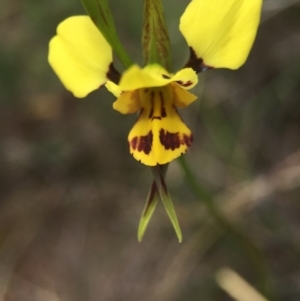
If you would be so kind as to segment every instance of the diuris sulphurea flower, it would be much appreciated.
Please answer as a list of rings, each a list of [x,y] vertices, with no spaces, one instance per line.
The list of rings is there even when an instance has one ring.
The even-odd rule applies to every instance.
[[[155,177],[142,218],[143,222],[139,230],[139,240],[143,234],[156,205],[157,197],[157,192],[159,192],[179,238],[181,241],[181,235],[175,212],[167,191],[160,168],[185,153],[192,144],[193,137],[191,131],[185,124],[178,113],[178,109],[186,107],[196,100],[196,96],[188,91],[196,85],[198,81],[197,73],[216,68],[238,69],[247,58],[255,38],[259,22],[262,0],[191,0],[180,19],[180,30],[187,43],[190,50],[190,57],[184,68],[173,74],[167,68],[166,64],[160,63],[169,61],[163,57],[168,54],[169,46],[164,42],[167,37],[163,22],[162,11],[159,0],[145,0],[146,18],[143,28],[143,37],[147,43],[143,47],[146,60],[146,66],[142,68],[135,64],[130,65],[121,75],[114,67],[112,46],[113,36],[109,30],[109,21],[111,16],[106,20],[101,7],[101,2],[107,10],[107,4],[105,0],[82,0],[91,16],[75,16],[68,18],[59,24],[56,36],[50,40],[48,61],[64,85],[75,97],[82,98],[91,92],[104,86],[118,98],[113,104],[113,108],[123,114],[138,113],[138,118],[128,136],[129,149],[134,158],[144,164],[153,167]],[[120,49],[119,45],[113,49],[119,55]],[[96,7],[100,9],[98,15],[93,12]],[[99,23],[104,26],[101,34]],[[99,17],[100,21],[95,20],[95,16]]]
[[[81,98],[104,85],[118,98],[112,107],[123,114],[139,112],[139,117],[129,134],[128,140],[130,151],[134,158],[143,163],[150,166],[167,163],[185,153],[192,143],[192,133],[180,118],[177,109],[185,107],[192,103],[197,97],[187,91],[195,86],[198,80],[196,73],[212,68],[225,68],[236,69],[242,65],[246,59],[253,43],[258,25],[262,0],[193,0],[187,7],[180,20],[180,29],[187,42],[191,52],[190,59],[185,68],[173,75],[157,64],[148,65],[142,69],[136,65],[131,66],[123,74],[120,79],[113,67],[112,49],[88,16],[73,16],[60,23],[57,29],[57,34],[50,42],[48,59],[50,64],[67,89],[73,93],[75,97]]]
[[[88,16],[75,16],[67,19],[58,26],[57,35],[50,41],[49,62],[65,86],[77,97],[84,97],[90,92],[105,84],[109,91],[113,93],[117,98],[112,107],[123,114],[140,112],[138,119],[128,136],[130,151],[135,158],[146,165],[153,166],[167,163],[178,157],[188,149],[192,141],[192,133],[184,123],[177,112],[177,108],[183,108],[195,100],[196,96],[186,91],[196,85],[198,80],[196,73],[192,68],[186,68],[173,75],[169,74],[164,68],[156,64],[149,65],[142,69],[135,64],[126,70],[119,81],[118,76],[112,65],[112,49],[94,25]]]
[[[167,163],[176,158],[186,151],[191,144],[192,140],[192,133],[184,123],[177,112],[177,108],[182,108],[188,105],[196,99],[196,96],[185,90],[191,88],[197,83],[197,74],[190,68],[186,68],[173,75],[170,74],[159,65],[149,65],[142,69],[135,65],[124,73],[118,86],[109,81],[105,86],[119,98],[114,102],[113,108],[121,113],[125,114],[139,112],[139,116],[137,121],[130,132],[128,138],[130,151],[134,158],[143,163],[150,166],[161,165]]]

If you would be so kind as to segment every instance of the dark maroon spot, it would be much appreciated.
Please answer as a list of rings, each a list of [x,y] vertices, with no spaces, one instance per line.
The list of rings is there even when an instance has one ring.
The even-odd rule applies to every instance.
[[[136,137],[135,137],[130,141],[130,145],[133,149],[138,151],[140,152],[144,151],[143,152],[148,155],[151,152],[153,139],[153,134],[151,130],[150,130],[148,134],[144,136]]]
[[[144,88],[144,93],[148,93],[149,89],[147,87],[145,90]]]
[[[163,118],[167,116],[165,107],[164,106],[164,101],[162,91],[159,91],[160,100],[161,104],[161,117]]]
[[[191,145],[193,138],[192,133],[189,137],[189,135],[184,135],[182,140],[180,137],[180,136],[179,132],[173,133],[167,131],[163,129],[161,129],[159,133],[159,136],[161,144],[165,147],[166,150],[170,150],[168,149],[174,150],[180,147],[180,145],[185,145],[189,147]]]
[[[153,139],[153,134],[151,130],[150,130],[148,134],[145,136],[143,136],[139,137],[139,140],[138,151],[142,151],[146,154],[149,154],[151,152]]]
[[[177,81],[175,82],[184,87],[190,87],[188,86],[192,85],[192,81],[190,81],[184,82],[180,80],[181,81]]]
[[[184,138],[184,144],[188,146],[189,147],[190,147],[193,141],[193,135],[191,134],[189,135],[184,135],[183,140]]]
[[[166,150],[170,150],[168,149],[174,150],[180,147],[181,144],[180,141],[179,133],[171,133],[162,129],[161,128],[159,135],[160,140],[161,144],[165,147]]]
[[[153,116],[151,120],[158,119],[156,120],[161,120],[162,118],[158,116],[154,116],[154,118]]]
[[[167,75],[163,74],[162,77],[165,79],[169,79],[171,78]]]
[[[150,96],[151,108],[148,118],[151,119],[152,119],[154,111],[154,91],[151,91]]]
[[[116,84],[118,84],[120,80],[121,76],[120,74],[115,68],[112,62],[109,66],[109,69],[107,73],[106,74],[107,78]]]
[[[138,141],[138,137],[134,137],[130,142],[130,146],[135,150],[136,150]]]
[[[210,69],[212,69],[215,67],[208,66],[205,64],[202,58],[198,58],[195,52],[191,46],[190,49],[190,57],[188,61],[185,66],[185,68],[191,68],[197,73],[203,72]]]

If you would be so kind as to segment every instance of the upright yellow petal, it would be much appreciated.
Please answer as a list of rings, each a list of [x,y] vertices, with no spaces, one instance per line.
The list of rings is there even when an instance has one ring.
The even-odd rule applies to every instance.
[[[186,39],[188,44],[195,52],[198,58],[203,58],[204,64],[211,67],[237,69],[245,62],[253,43],[259,23],[262,0],[192,0],[186,9],[180,20],[180,30]]]
[[[57,29],[57,34],[50,42],[48,59],[51,66],[67,89],[72,92],[75,96],[80,98],[85,96],[92,91],[98,88],[105,83],[107,79],[106,74],[109,70],[109,66],[112,62],[112,51],[110,46],[88,16],[75,16],[67,19],[60,23]]]

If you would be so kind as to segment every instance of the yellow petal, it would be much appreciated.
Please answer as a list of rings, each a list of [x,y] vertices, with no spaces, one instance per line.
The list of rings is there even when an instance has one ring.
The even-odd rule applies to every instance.
[[[191,68],[184,68],[176,73],[172,78],[172,81],[174,81],[178,84],[183,88],[186,89],[190,89],[194,87],[198,82],[198,77],[195,71]]]
[[[256,33],[259,22],[262,0],[193,0],[187,7],[180,21],[180,30],[186,39],[189,46],[192,47],[198,57],[203,59],[205,65],[217,68],[223,67],[232,69],[236,69],[244,63],[252,46]]]
[[[173,90],[174,96],[173,102],[175,106],[179,108],[183,108],[189,105],[197,99],[197,96],[183,89],[182,87],[175,83],[172,83]]]
[[[138,93],[139,93],[138,89],[133,91],[124,91],[120,96],[113,104],[113,108],[123,114],[127,114],[134,113],[141,109],[141,105],[140,103]]]
[[[67,89],[72,92],[75,96],[80,98],[85,96],[92,91],[98,88],[106,82],[106,74],[112,61],[112,52],[111,48],[102,35],[92,22],[90,18],[86,16],[75,16],[67,19],[60,23],[57,29],[57,34],[50,42],[48,60],[51,66]]]
[[[191,144],[193,139],[191,131],[188,128],[183,122],[173,104],[173,90],[171,85],[165,86],[167,87],[148,89],[141,89],[139,92],[139,97],[143,107],[139,117],[129,134],[128,138],[130,151],[134,158],[146,165],[150,166],[154,166],[158,164],[165,164],[175,159],[187,151]]]
[[[169,74],[165,70],[165,69],[158,65],[149,65],[142,69],[138,65],[133,65],[123,73],[119,86],[124,91],[134,90],[142,88],[153,87],[158,87],[166,85],[171,82]],[[166,75],[166,79],[164,76],[162,75]]]

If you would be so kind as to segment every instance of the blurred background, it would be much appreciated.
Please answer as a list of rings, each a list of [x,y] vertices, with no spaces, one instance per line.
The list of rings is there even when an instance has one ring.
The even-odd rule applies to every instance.
[[[173,199],[183,234],[183,242],[179,244],[171,224],[160,203],[141,244],[136,237],[138,223],[152,179],[150,169],[136,162],[128,152],[127,135],[137,116],[132,115],[123,116],[112,109],[113,96],[104,89],[94,92],[85,99],[75,99],[62,85],[47,63],[48,42],[55,33],[57,24],[68,16],[85,13],[79,0],[52,1],[18,0],[1,0],[0,29],[0,301],[75,301],[114,300],[179,301],[183,300],[214,301],[232,300],[220,287],[216,280],[216,274],[222,267],[230,267],[270,300],[300,301],[300,33],[300,1],[264,0],[262,20],[254,46],[245,65],[237,71],[213,70],[200,75],[200,84],[192,91],[199,96],[199,100],[182,112],[183,118],[193,131],[195,142],[185,157],[188,174],[177,161],[170,164],[166,180]],[[140,41],[142,17],[142,1],[111,0],[110,4],[116,21],[118,31],[131,57],[142,65]],[[183,66],[188,57],[188,49],[178,29],[179,18],[189,1],[164,0],[164,5],[171,40],[174,71]]]

